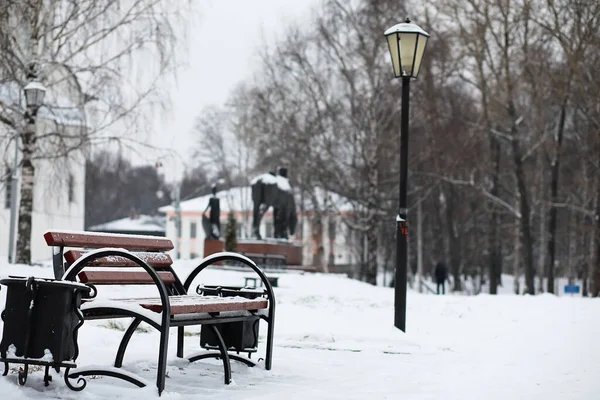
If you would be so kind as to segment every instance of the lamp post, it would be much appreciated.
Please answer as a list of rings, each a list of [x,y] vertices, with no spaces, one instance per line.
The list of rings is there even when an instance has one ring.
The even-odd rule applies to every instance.
[[[403,331],[406,332],[407,263],[408,238],[407,203],[407,190],[409,107],[409,94],[410,80],[417,78],[429,34],[406,18],[405,22],[395,25],[384,32],[388,44],[395,78],[402,78],[402,84],[400,155],[399,206],[396,221],[396,248],[395,291],[395,307],[394,326]]]
[[[43,84],[37,81],[36,76],[32,69],[28,75],[29,83],[25,86],[24,91],[27,109],[25,116],[27,126],[22,136],[23,152],[29,152],[28,155],[33,151],[32,146],[35,133],[35,117],[44,100],[46,89]],[[18,216],[20,223],[22,218],[29,218],[28,224],[31,225],[31,215],[25,217],[20,214],[17,214],[18,200],[17,190],[19,177],[18,172],[18,163],[19,141],[21,135],[17,134],[15,137],[15,152],[12,171],[11,184],[11,205],[9,235],[9,243],[8,258],[10,263],[15,262],[14,248],[15,246],[15,224]],[[24,167],[33,169],[30,157],[24,157]],[[21,248],[28,249],[28,254],[20,256],[30,260],[30,246],[22,244]],[[29,242],[31,238],[19,238],[24,243]],[[33,200],[33,195],[31,192],[31,200]]]

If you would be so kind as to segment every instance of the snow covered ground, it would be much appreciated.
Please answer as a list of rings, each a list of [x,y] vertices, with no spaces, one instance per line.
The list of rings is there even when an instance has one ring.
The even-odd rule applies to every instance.
[[[234,383],[228,386],[223,385],[222,366],[217,360],[205,360],[190,364],[175,358],[175,330],[172,331],[167,383],[162,398],[169,399],[422,399],[600,399],[600,299],[548,295],[530,296],[495,296],[425,295],[410,291],[408,295],[407,333],[402,333],[393,327],[393,289],[371,286],[337,275],[288,273],[280,275],[277,302],[273,369],[253,368],[232,361]],[[42,371],[31,372],[26,386],[19,388],[14,370],[6,377],[0,377],[0,399],[103,399],[108,398],[139,399],[158,398],[154,385],[142,389],[113,378],[88,379],[88,385],[83,392],[71,392],[57,374],[49,387],[43,387]],[[126,321],[121,320],[116,325],[104,321],[86,321],[80,332],[78,365],[100,364],[109,365],[113,359]],[[124,368],[154,382],[156,372],[158,335],[149,329],[135,334],[125,357]],[[199,275],[198,283],[243,284],[244,272],[208,270]],[[51,277],[51,267],[10,266],[0,263],[0,276],[13,275]],[[118,287],[101,287],[101,295],[113,297],[136,294]],[[197,349],[199,328],[192,327],[186,343],[187,353]],[[190,262],[181,262],[177,264],[177,273],[184,278],[193,266]],[[0,292],[0,308],[4,307],[6,290],[4,286]],[[144,287],[135,289],[142,293],[153,289]],[[265,335],[263,322],[261,326],[261,339]]]

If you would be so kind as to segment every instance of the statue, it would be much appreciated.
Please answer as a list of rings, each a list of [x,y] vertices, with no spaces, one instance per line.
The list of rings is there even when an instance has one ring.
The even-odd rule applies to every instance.
[[[297,223],[297,218],[294,197],[287,176],[287,169],[280,167],[278,170],[277,175],[272,172],[260,175],[251,181],[251,188],[253,204],[253,236],[257,239],[262,239],[259,230],[261,220],[265,213],[271,206],[273,207],[274,233],[275,238],[279,238],[288,239],[288,234],[294,234]]]
[[[202,218],[202,223],[205,234],[206,239],[210,239],[217,240],[220,238],[221,229],[220,228],[220,199],[216,196],[217,188],[213,183],[211,193],[212,191],[212,196],[209,200],[207,207],[204,212]],[[207,218],[206,213],[210,208],[210,212]]]

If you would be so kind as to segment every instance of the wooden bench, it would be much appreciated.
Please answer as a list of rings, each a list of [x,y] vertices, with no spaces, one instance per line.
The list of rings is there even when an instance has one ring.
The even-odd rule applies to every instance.
[[[230,354],[231,348],[227,346],[220,332],[222,327],[231,323],[246,323],[257,324],[260,318],[268,323],[266,343],[265,368],[271,370],[272,360],[275,299],[271,284],[260,268],[249,258],[239,254],[228,252],[217,253],[204,258],[183,282],[179,279],[172,266],[172,259],[166,252],[174,248],[172,242],[164,237],[108,234],[88,232],[48,231],[44,235],[47,244],[53,248],[53,266],[56,279],[83,283],[93,288],[91,296],[83,301],[81,310],[85,319],[105,319],[133,317],[133,320],[125,332],[118,349],[113,368],[79,368],[65,371],[64,378],[68,387],[74,390],[82,390],[86,384],[82,376],[105,375],[123,379],[140,387],[146,386],[143,380],[128,372],[121,369],[125,352],[133,334],[141,322],[145,322],[159,331],[158,368],[156,382],[159,394],[164,390],[169,333],[170,327],[177,327],[177,357],[183,358],[184,348],[184,326],[196,325],[206,326],[213,338],[216,338],[218,351],[210,351],[188,357],[190,362],[209,357],[222,359],[226,385],[231,381],[230,358],[252,366],[257,365],[250,357],[250,352],[257,349],[248,349],[248,357],[239,356],[240,348],[235,349],[237,354]],[[240,289],[225,297],[203,293],[201,285],[190,293],[190,288],[197,275],[210,266],[225,261],[236,262],[251,268],[262,282],[265,289],[258,293],[254,290]],[[154,285],[158,291],[158,296],[120,299],[98,299],[96,296],[100,285]],[[78,378],[77,383],[81,386],[74,386],[68,379]]]

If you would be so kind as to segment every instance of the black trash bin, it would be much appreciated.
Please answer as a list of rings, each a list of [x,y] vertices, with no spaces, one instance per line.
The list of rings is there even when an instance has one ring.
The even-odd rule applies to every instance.
[[[256,318],[237,322],[220,323],[215,325],[222,337],[227,349],[234,349],[238,352],[256,352],[258,344],[258,334],[260,317],[256,315]],[[225,286],[200,286],[197,292],[203,295],[216,295],[225,297],[232,296],[237,296],[254,299],[263,295],[263,292],[254,290],[245,290],[241,287]],[[208,349],[218,349],[218,340],[213,330],[209,326],[201,325],[200,343],[201,347]]]
[[[77,356],[77,330],[83,322],[83,316],[79,310],[82,296],[90,293],[91,288],[81,283],[39,278],[10,277],[0,280],[0,284],[7,286],[7,294],[5,308],[1,315],[4,322],[2,339],[0,343],[0,361],[53,366],[58,370],[61,365],[71,365],[70,361],[74,360]]]

